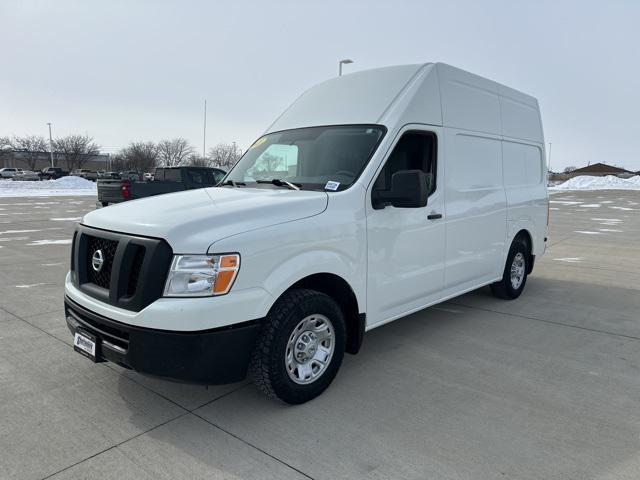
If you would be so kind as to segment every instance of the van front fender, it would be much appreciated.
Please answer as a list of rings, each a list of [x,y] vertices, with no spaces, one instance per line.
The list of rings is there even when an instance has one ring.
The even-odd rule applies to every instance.
[[[265,280],[262,287],[277,300],[282,294],[294,284],[307,277],[315,274],[326,273],[335,275],[345,280],[351,288],[361,309],[366,305],[365,290],[365,277],[364,266],[355,259],[336,251],[328,250],[315,250],[301,253],[294,256],[277,266]]]

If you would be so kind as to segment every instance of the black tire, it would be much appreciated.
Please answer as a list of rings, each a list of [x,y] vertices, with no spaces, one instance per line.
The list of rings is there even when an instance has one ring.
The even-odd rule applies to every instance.
[[[346,328],[343,314],[337,303],[329,296],[313,290],[303,289],[295,289],[287,292],[281,296],[271,309],[265,320],[265,324],[260,333],[252,357],[250,371],[255,383],[261,391],[271,398],[278,398],[287,404],[301,404],[316,397],[326,390],[335,377],[343,359],[346,341]],[[330,320],[334,333],[334,350],[332,356],[324,370],[312,383],[298,384],[291,379],[287,370],[286,361],[287,343],[297,325],[309,315],[322,315]]]
[[[109,205],[108,202],[101,202],[102,207],[107,207]]]
[[[518,298],[521,294],[525,286],[528,273],[530,258],[529,248],[526,242],[520,238],[516,238],[513,242],[510,249],[505,266],[502,279],[498,282],[491,284],[491,290],[494,296],[501,299],[510,300]],[[511,268],[515,258],[519,253],[522,257],[524,262],[524,268],[523,277],[518,288],[514,288],[511,279]]]

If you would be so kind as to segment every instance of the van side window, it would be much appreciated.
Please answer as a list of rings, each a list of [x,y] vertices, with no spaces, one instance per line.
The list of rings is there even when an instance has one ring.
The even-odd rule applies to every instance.
[[[435,134],[429,132],[415,131],[411,131],[405,133],[396,145],[379,175],[374,184],[374,190],[389,190],[391,187],[391,179],[394,173],[403,170],[422,170],[427,176],[428,188],[429,196],[435,191],[436,187],[437,142]]]

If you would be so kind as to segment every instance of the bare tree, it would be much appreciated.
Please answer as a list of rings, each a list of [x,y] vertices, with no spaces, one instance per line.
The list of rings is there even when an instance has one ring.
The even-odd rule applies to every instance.
[[[12,155],[12,146],[11,141],[9,137],[0,137],[0,160],[3,163],[0,163],[0,168],[4,166],[4,160]]]
[[[30,135],[22,137],[14,136],[9,143],[13,150],[21,152],[21,156],[27,163],[29,170],[35,170],[36,168],[37,162],[44,152],[47,152],[47,143],[43,136]]]
[[[235,143],[230,144],[220,143],[209,150],[209,156],[210,164],[228,170],[235,165],[240,158],[242,154],[241,150],[237,148]]]
[[[185,138],[177,138],[169,140],[168,139],[160,141],[157,145],[158,159],[159,164],[163,166],[179,166],[187,163],[190,156],[194,151],[194,150],[190,143]]]
[[[127,159],[123,153],[123,149],[111,157],[110,166],[110,170],[117,172],[127,170],[129,170],[129,165]]]
[[[570,173],[576,170],[577,168],[574,166],[569,166],[564,169],[564,173]]]
[[[282,171],[284,165],[283,158],[269,153],[263,153],[260,158],[260,161],[253,165],[247,172],[248,175],[257,179],[266,178],[271,178],[278,172]]]
[[[99,154],[100,146],[94,142],[93,137],[86,135],[67,135],[69,136],[57,138],[54,142],[54,147],[57,152],[64,155],[66,166],[69,171],[76,169],[82,168],[84,164],[95,156]]]
[[[133,142],[118,152],[112,162],[112,168],[119,170],[134,170],[140,172],[146,172],[150,171],[155,167],[158,160],[158,147],[152,142]]]
[[[7,137],[0,137],[0,151],[5,151],[12,148],[11,138]]]
[[[210,165],[210,159],[202,157],[202,156],[195,153],[194,153],[189,156],[188,160],[188,164],[192,166],[205,167],[211,166]]]

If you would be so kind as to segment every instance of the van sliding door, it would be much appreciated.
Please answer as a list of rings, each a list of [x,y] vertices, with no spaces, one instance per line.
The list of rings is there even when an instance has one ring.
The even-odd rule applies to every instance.
[[[506,228],[506,200],[503,185],[502,153],[501,138],[490,134],[472,133],[451,128],[445,129],[447,167],[446,190],[446,255],[445,278],[446,294],[458,292],[500,278],[504,267],[503,254],[505,246]]]

